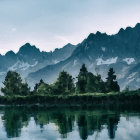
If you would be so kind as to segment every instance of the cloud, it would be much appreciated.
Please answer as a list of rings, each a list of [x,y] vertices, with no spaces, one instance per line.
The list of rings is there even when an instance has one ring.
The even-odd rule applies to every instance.
[[[115,33],[122,27],[130,26],[134,26],[138,22],[140,22],[140,7],[139,9],[140,1],[138,0],[116,0],[118,1],[112,0],[101,0],[103,1],[95,0],[69,0],[71,1],[62,0],[56,1],[58,0],[26,0],[22,1],[16,0],[10,1],[12,0],[0,0],[0,48],[4,46],[8,50],[13,50],[17,51],[20,46],[17,46],[17,44],[23,44],[23,42],[28,42],[36,45],[40,47],[40,49],[48,51],[55,48],[64,47],[60,45],[64,45],[68,43],[76,44],[80,43],[83,39],[87,37],[89,33],[94,32],[94,33],[98,30],[102,32],[106,32],[110,34]],[[1,35],[7,36],[2,38]]]

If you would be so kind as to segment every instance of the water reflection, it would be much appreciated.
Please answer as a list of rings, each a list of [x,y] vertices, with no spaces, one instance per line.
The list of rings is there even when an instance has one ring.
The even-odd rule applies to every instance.
[[[117,124],[121,124],[120,119],[123,115],[129,123],[129,118],[130,118],[137,115],[139,118],[139,111],[133,112],[135,111],[129,110],[124,112],[123,110],[101,109],[70,109],[66,108],[52,109],[37,107],[32,108],[20,107],[15,107],[11,108],[2,108],[0,109],[1,121],[0,123],[3,123],[3,127],[6,133],[6,138],[14,138],[18,137],[22,139],[23,134],[22,134],[26,129],[28,130],[29,126],[31,131],[33,129],[37,132],[33,134],[39,133],[40,137],[38,139],[45,140],[47,136],[50,140],[49,136],[50,134],[54,137],[50,139],[53,140],[57,140],[58,138],[65,139],[69,139],[69,137],[73,138],[73,140],[79,140],[77,139],[86,140],[90,138],[90,136],[96,136],[95,139],[100,139],[97,134],[99,134],[107,130],[108,135],[108,139],[115,139],[117,129],[119,129]],[[77,138],[72,135],[77,134],[78,131],[79,139],[77,135]],[[29,137],[33,133],[29,133]],[[1,133],[0,136],[1,138]]]

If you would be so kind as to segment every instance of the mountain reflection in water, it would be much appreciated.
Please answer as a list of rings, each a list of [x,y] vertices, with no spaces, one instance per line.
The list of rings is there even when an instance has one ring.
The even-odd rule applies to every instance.
[[[70,108],[59,108],[53,109],[55,108],[35,107],[9,107],[5,108],[1,108],[0,111],[0,139],[5,140],[11,139],[18,140],[28,140],[32,139],[37,140],[59,140],[63,139],[74,140],[88,140],[95,139],[99,140],[106,139],[115,139],[120,140],[118,139],[137,140],[140,136],[140,113],[138,110],[134,111],[133,109],[109,109],[93,108],[87,109],[80,108],[82,109]]]

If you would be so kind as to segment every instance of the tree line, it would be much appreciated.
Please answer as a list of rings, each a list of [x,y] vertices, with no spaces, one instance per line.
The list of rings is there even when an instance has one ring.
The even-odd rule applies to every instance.
[[[1,88],[1,91],[5,94],[3,95],[10,96],[17,95],[24,96],[36,94],[45,95],[45,94],[56,95],[64,95],[76,93],[91,93],[95,92],[102,93],[115,92],[119,92],[120,90],[120,88],[116,79],[116,76],[114,71],[113,68],[110,68],[107,75],[106,81],[103,81],[100,74],[95,75],[87,70],[85,64],[83,64],[77,77],[74,79],[68,72],[64,71],[60,72],[58,77],[56,81],[52,84],[45,83],[42,79],[41,79],[39,83],[35,84],[34,90],[32,92],[27,82],[23,82],[21,77],[17,72],[13,71],[8,71],[4,81],[3,83],[4,87]]]
[[[45,125],[46,125],[50,122],[51,122],[57,126],[59,134],[61,135],[61,138],[67,138],[68,134],[69,133],[73,131],[74,127],[74,123],[76,122],[78,132],[81,139],[84,140],[88,139],[88,136],[90,136],[94,134],[98,129],[98,133],[99,132],[103,129],[102,125],[107,125],[108,134],[110,138],[110,139],[114,139],[117,128],[118,123],[120,119],[120,115],[119,111],[111,111],[111,116],[110,113],[107,109],[106,113],[104,109],[100,110],[93,110],[95,111],[89,110],[81,110],[83,111],[64,108],[63,109],[63,110],[56,109],[52,109],[38,108],[37,107],[33,108],[27,108],[23,107],[21,108],[17,107],[15,108],[7,108],[3,111],[4,113],[2,117],[3,122],[5,122],[3,126],[7,134],[8,139],[9,138],[13,138],[20,137],[22,129],[24,126],[28,127],[32,116],[32,118],[33,118],[36,124],[37,124],[43,129]]]

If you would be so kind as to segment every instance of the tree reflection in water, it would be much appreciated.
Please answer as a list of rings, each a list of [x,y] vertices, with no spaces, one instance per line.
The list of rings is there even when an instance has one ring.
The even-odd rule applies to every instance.
[[[4,125],[7,135],[8,138],[19,137],[21,132],[21,128],[24,126],[27,126],[29,121],[29,117],[27,115],[25,110],[17,110],[13,108],[9,109],[5,109],[4,114],[2,117],[2,120],[4,120]]]
[[[2,119],[4,123],[5,130],[8,138],[20,137],[22,127],[24,126],[28,126],[31,117],[33,117],[37,126],[38,124],[43,130],[44,125],[46,125],[50,123],[54,123],[57,127],[58,131],[61,135],[62,138],[67,138],[68,133],[73,131],[74,127],[77,126],[76,128],[78,128],[79,134],[82,140],[86,140],[87,139],[89,135],[93,135],[95,131],[96,132],[101,132],[104,127],[106,126],[108,130],[108,134],[111,140],[115,138],[115,131],[116,133],[118,123],[120,119],[120,115],[119,111],[109,111],[100,109],[98,110],[92,109],[88,110],[64,109],[66,108],[61,109],[57,109],[39,108],[40,107],[32,108],[20,107],[16,107],[14,108],[4,108],[3,110],[3,114]]]

